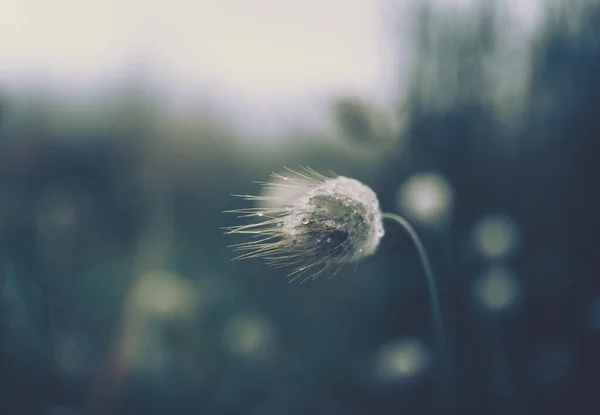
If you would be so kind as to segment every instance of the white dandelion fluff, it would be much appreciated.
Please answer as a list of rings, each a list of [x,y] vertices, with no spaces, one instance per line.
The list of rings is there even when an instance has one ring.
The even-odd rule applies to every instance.
[[[287,178],[275,173],[271,176],[278,181],[262,183],[265,188],[282,188],[288,192],[279,192],[277,207],[267,208],[249,208],[230,211],[238,214],[242,217],[257,217],[261,219],[258,223],[228,227],[227,232],[231,234],[247,234],[260,239],[233,245],[236,249],[244,252],[235,259],[243,259],[261,257],[267,260],[270,265],[277,267],[291,266],[295,268],[290,275],[296,278],[302,275],[315,278],[331,267],[336,267],[336,273],[344,264],[358,261],[371,255],[375,252],[384,233],[381,213],[378,200],[374,192],[368,187],[356,180],[341,176],[328,178],[307,167],[301,173],[289,170],[290,174]],[[238,195],[248,200],[258,201],[270,198],[269,196],[260,196]],[[292,195],[288,199],[285,194]]]

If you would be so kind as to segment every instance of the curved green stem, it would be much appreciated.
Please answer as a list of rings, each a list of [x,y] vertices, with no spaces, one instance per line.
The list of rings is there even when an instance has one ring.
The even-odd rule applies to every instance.
[[[395,222],[405,229],[411,238],[418,251],[424,269],[430,297],[432,309],[432,314],[434,326],[434,332],[435,340],[439,348],[438,353],[439,363],[443,365],[446,358],[446,346],[445,333],[441,309],[441,305],[436,282],[433,275],[432,267],[425,249],[417,233],[410,223],[404,218],[398,215],[391,213],[383,213],[383,218],[389,219]],[[445,391],[446,385],[444,381],[447,374],[442,374],[442,390]],[[450,401],[448,396],[445,396],[445,400],[448,407],[449,412],[453,412],[450,409]]]

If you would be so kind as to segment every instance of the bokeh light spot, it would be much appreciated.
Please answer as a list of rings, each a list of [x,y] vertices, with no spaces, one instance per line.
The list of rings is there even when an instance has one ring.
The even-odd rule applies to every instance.
[[[396,202],[398,209],[411,218],[423,222],[435,222],[444,218],[449,212],[453,203],[453,193],[449,184],[441,175],[434,173],[420,173],[414,175],[403,183],[399,189],[396,196]]]
[[[272,331],[267,321],[260,317],[247,315],[237,315],[230,318],[225,325],[222,338],[225,349],[232,354],[241,357],[252,357],[264,354],[272,343]]]
[[[477,250],[485,257],[489,259],[501,259],[511,254],[516,250],[519,240],[519,232],[517,227],[514,222],[508,217],[504,215],[491,215],[485,217],[476,223],[474,230],[475,242]]]
[[[428,347],[419,339],[415,338],[406,338],[385,344],[380,350],[378,354],[376,366],[377,375],[381,380],[388,381],[401,381],[410,380],[422,376],[429,369],[431,362],[431,354]]]
[[[517,278],[511,270],[503,267],[497,267],[489,270],[474,283],[475,298],[484,309],[491,311],[504,311],[514,306],[520,295],[521,291],[521,285]]]
[[[134,300],[137,307],[141,310],[150,314],[169,316],[179,316],[190,315],[196,310],[199,300],[198,294],[188,281],[167,270],[155,270],[142,275],[136,283],[134,295]]]

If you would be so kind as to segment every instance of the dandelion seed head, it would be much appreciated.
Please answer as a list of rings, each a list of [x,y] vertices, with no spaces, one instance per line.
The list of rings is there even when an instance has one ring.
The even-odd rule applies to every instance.
[[[283,218],[283,231],[297,237],[295,243],[303,245],[307,248],[314,247],[319,254],[331,255],[332,259],[341,258],[348,261],[359,260],[374,253],[383,234],[383,229],[378,201],[373,191],[369,188],[356,180],[345,177],[337,177],[328,180],[310,190],[295,203],[290,206],[289,214]]]
[[[330,178],[320,174],[309,168],[305,168],[302,172],[288,171],[292,174],[284,178],[278,174],[273,175],[277,182],[262,183],[266,187],[289,187],[303,189],[300,193],[288,192],[294,196],[280,202],[277,208],[257,210],[251,208],[232,211],[246,217],[260,218],[261,222],[227,228],[230,234],[248,234],[260,239],[235,245],[237,249],[245,252],[236,259],[262,257],[275,267],[291,266],[295,269],[290,275],[296,277],[307,274],[311,277],[316,277],[332,266],[340,268],[346,263],[359,261],[371,255],[375,252],[384,233],[381,213],[377,197],[371,189],[357,180],[341,176]],[[248,200],[260,200],[262,197],[244,196]]]

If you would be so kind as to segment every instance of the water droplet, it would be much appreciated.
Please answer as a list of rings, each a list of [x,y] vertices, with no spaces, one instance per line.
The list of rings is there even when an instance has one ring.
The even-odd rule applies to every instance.
[[[327,242],[330,243],[332,242],[332,238],[327,238]]]
[[[263,212],[259,212],[261,211],[257,212],[257,216],[262,217],[264,215]]]
[[[309,219],[306,217],[304,217],[301,222],[305,225],[307,225],[309,223]]]

